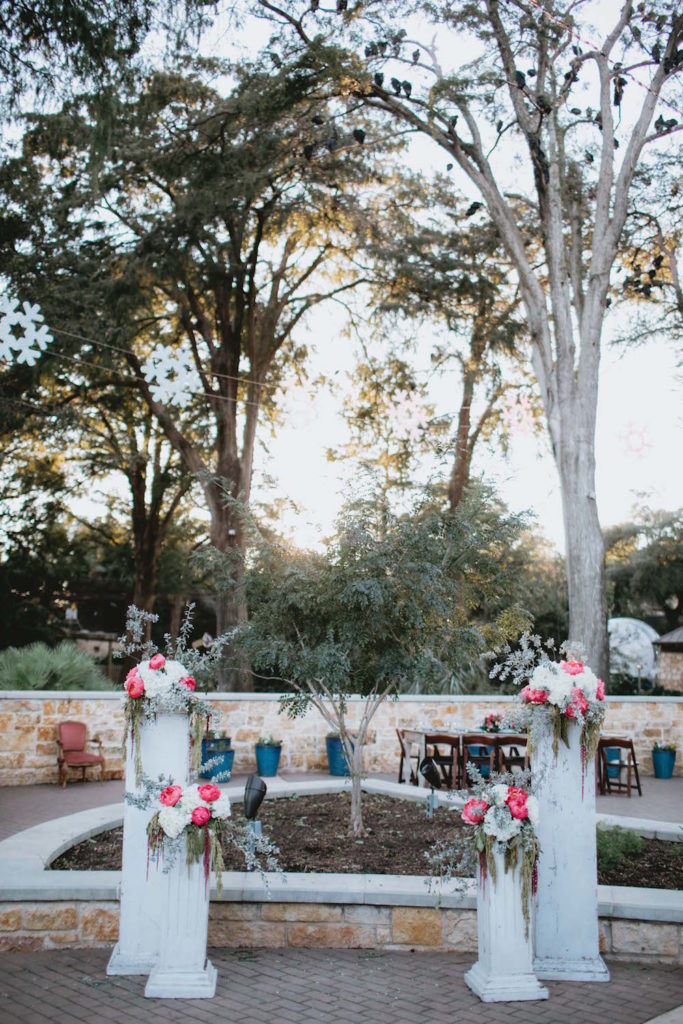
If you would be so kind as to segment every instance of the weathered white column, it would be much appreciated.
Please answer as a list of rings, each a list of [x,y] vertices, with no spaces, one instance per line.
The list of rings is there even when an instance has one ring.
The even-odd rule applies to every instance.
[[[532,961],[533,899],[528,906],[532,919],[527,933],[521,897],[521,882],[519,866],[504,872],[504,848],[493,847],[496,870],[496,880],[489,874],[484,878],[477,866],[477,910],[478,960],[465,975],[466,984],[483,1001],[528,1001],[548,998],[548,990],[540,984],[534,973]]]
[[[159,954],[164,878],[148,858],[147,826],[152,812],[132,805],[126,801],[124,807],[124,825],[119,937],[108,964],[107,975],[148,974],[156,962]],[[185,714],[160,712],[154,720],[145,721],[140,728],[140,747],[143,772],[155,781],[161,773],[183,787],[189,783],[190,755],[189,717]],[[127,791],[141,797],[143,789],[136,785],[134,757],[130,736],[128,734],[125,778]]]
[[[574,722],[568,723],[569,748],[560,739],[556,759],[553,749],[553,733],[550,713],[540,708],[534,711],[532,769],[532,787],[539,804],[539,822],[537,830],[539,846],[534,968],[539,977],[548,980],[609,981],[609,972],[599,953],[595,789],[594,759],[585,765],[585,776],[582,780],[581,726]]]
[[[147,981],[144,996],[154,998],[211,998],[215,994],[217,971],[206,955],[209,911],[210,879],[206,881],[203,860],[187,865],[184,851],[165,872],[162,858],[149,872],[157,874],[163,885],[163,909],[161,917],[161,928],[159,958]]]

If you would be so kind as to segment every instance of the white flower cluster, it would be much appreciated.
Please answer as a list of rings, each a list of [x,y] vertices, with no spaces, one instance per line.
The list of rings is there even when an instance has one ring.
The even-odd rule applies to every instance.
[[[137,674],[142,678],[145,689],[145,695],[150,698],[161,697],[168,695],[174,686],[178,684],[182,678],[186,678],[189,674],[186,668],[181,662],[173,660],[166,660],[164,665],[159,668],[151,668],[149,660],[140,663],[137,667]]]
[[[0,297],[0,359],[33,367],[52,339],[38,305],[24,302],[20,310],[17,301],[4,295]],[[19,328],[20,333],[16,332],[15,328]]]
[[[221,794],[216,800],[208,801],[200,795],[199,790],[208,788],[207,786],[193,785],[184,789],[178,802],[173,806],[164,806],[158,814],[158,821],[166,836],[171,839],[176,839],[187,825],[191,824],[193,811],[199,807],[207,807],[213,819],[225,819],[231,816],[229,797],[225,794]]]
[[[581,689],[587,701],[596,701],[598,697],[598,679],[590,668],[584,666],[581,672],[571,674],[558,663],[547,661],[537,666],[532,674],[529,685],[530,690],[547,691],[547,703],[563,708],[572,701],[572,689]]]

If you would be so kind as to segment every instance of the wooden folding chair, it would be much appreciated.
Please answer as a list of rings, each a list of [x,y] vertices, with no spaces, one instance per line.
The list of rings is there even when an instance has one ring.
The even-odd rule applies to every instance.
[[[418,778],[417,774],[420,760],[420,752],[413,753],[412,748],[415,741],[406,741],[406,733],[409,730],[397,728],[396,731],[400,747],[400,759],[398,777],[398,782],[418,785]]]

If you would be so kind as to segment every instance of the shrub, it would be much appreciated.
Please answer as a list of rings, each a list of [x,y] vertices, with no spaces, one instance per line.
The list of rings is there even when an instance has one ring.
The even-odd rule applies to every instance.
[[[625,858],[638,854],[642,851],[644,843],[643,838],[636,833],[617,826],[607,828],[597,827],[597,857],[599,870],[606,871],[611,871],[617,868]]]
[[[113,683],[98,669],[91,657],[70,641],[64,640],[52,649],[40,641],[21,648],[8,648],[0,653],[0,690],[110,690],[115,688]]]

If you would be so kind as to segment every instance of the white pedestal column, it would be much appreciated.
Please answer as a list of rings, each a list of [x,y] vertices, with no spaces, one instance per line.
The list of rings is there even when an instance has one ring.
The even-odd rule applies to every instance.
[[[162,891],[164,878],[153,862],[148,864],[147,825],[153,813],[152,809],[142,810],[126,802],[124,806],[124,825],[119,937],[107,967],[107,975],[148,974],[158,959],[163,898]],[[143,771],[153,780],[161,775],[172,776],[174,783],[184,786],[189,783],[189,719],[185,714],[158,714],[155,720],[145,722],[140,728],[140,742]],[[133,752],[130,735],[127,739],[126,791],[141,796],[141,789],[136,784]]]
[[[186,866],[184,851],[166,873],[162,872],[163,862],[153,869],[163,881],[163,907],[159,958],[149,977],[144,996],[152,998],[210,998],[215,994],[217,971],[206,956],[209,910],[210,881],[206,883],[203,861]]]
[[[478,960],[465,975],[466,984],[484,1002],[535,1000],[548,999],[548,990],[540,984],[533,971],[531,937],[533,933],[533,919],[530,924],[527,938],[521,898],[521,881],[518,867],[506,873],[504,867],[504,851],[494,850],[496,881],[489,875],[484,880],[477,868],[477,906]],[[528,909],[533,917],[533,902]]]
[[[532,786],[539,802],[539,824],[537,830],[539,848],[534,968],[539,977],[548,980],[609,981],[609,972],[599,953],[595,792],[594,760],[586,764],[585,777],[582,782],[580,726],[574,722],[569,725],[569,748],[560,739],[556,759],[552,748],[553,736],[551,719],[547,714],[534,730],[532,765]]]

